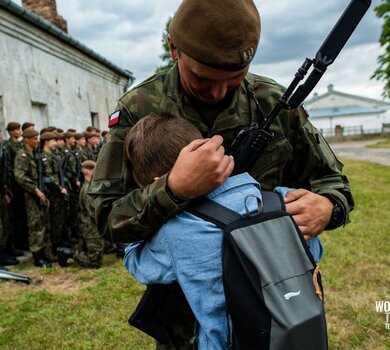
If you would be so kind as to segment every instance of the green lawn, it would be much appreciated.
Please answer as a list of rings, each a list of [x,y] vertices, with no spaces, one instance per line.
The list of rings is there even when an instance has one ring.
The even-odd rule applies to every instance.
[[[153,341],[127,325],[127,318],[136,305],[143,290],[126,272],[119,261],[112,255],[106,255],[103,268],[96,270],[86,270],[73,266],[63,270],[56,265],[53,269],[44,270],[28,265],[19,267],[15,270],[33,277],[33,284],[27,285],[16,282],[0,281],[0,350],[49,349],[154,349]],[[362,162],[345,160],[345,172],[349,177],[356,201],[356,209],[351,215],[352,223],[344,228],[322,234],[326,254],[320,265],[324,283],[330,346],[330,350],[343,349],[347,350],[356,349],[369,350],[390,349],[390,330],[385,330],[385,315],[376,312],[375,301],[390,301],[390,214],[390,167]]]

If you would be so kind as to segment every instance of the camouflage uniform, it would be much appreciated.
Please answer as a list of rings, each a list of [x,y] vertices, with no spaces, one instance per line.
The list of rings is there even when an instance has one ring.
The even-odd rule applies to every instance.
[[[24,191],[25,205],[28,210],[27,220],[28,230],[29,248],[32,253],[37,253],[50,247],[49,228],[49,219],[47,206],[42,206],[34,190],[38,187],[38,173],[36,160],[34,155],[32,155],[23,147],[17,154],[15,158],[15,179],[20,184]]]
[[[8,149],[9,157],[9,170],[11,174],[11,190],[13,194],[13,199],[10,203],[8,207],[9,211],[10,223],[10,238],[11,240],[10,245],[25,249],[28,243],[27,234],[28,236],[26,210],[24,200],[24,192],[20,185],[15,181],[14,170],[14,164],[16,155],[23,147],[22,142],[9,140],[5,142]]]
[[[80,217],[81,226],[80,224],[81,235],[84,240],[86,247],[86,252],[79,250],[74,251],[73,258],[78,264],[85,267],[96,268],[101,267],[102,263],[102,258],[104,247],[104,243],[102,238],[99,234],[94,219],[94,209],[92,205],[92,199],[87,194],[88,182],[85,181],[80,191],[79,199]]]
[[[62,239],[62,235],[64,224],[64,216],[65,196],[61,193],[61,189],[59,177],[59,160],[54,152],[43,152],[38,155],[42,160],[44,179],[45,185],[47,192],[46,194],[50,203],[49,208],[50,234],[51,244],[54,252],[56,248],[60,243]]]
[[[137,189],[122,159],[124,139],[128,130],[141,118],[153,112],[167,112],[187,119],[199,128],[205,137],[219,133],[224,139],[224,146],[227,150],[240,129],[246,129],[254,121],[261,123],[270,113],[284,89],[273,80],[248,73],[244,80],[234,92],[229,105],[214,115],[210,115],[207,110],[203,110],[185,95],[180,87],[178,70],[176,66],[169,71],[155,75],[124,95],[119,101],[116,110],[120,110],[119,123],[110,129],[108,140],[99,156],[90,190],[94,197],[99,231],[107,233],[107,217],[110,213],[109,220],[111,237],[116,242],[129,242],[148,238],[167,220],[185,208],[188,203],[176,204],[166,192],[167,175],[163,176],[145,189]],[[309,121],[304,109],[300,107],[295,110],[281,112],[271,126],[271,130],[275,135],[257,161],[250,174],[261,183],[263,190],[270,190],[279,185],[295,188],[304,188],[319,194],[332,194],[342,203],[348,221],[348,213],[353,207],[353,201],[348,181],[342,174],[342,163],[338,161],[322,136]],[[177,317],[178,311],[185,305],[178,300],[170,305],[175,314],[170,318],[175,329],[183,324],[192,325],[193,320],[183,313],[183,317]],[[251,90],[255,93],[260,106],[259,111],[251,95]],[[188,340],[191,334],[186,333],[185,338],[189,348]]]

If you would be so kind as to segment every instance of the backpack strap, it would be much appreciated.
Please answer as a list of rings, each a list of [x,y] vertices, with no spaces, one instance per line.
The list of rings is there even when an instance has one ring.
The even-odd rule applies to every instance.
[[[241,215],[234,211],[206,197],[202,197],[193,201],[186,209],[186,211],[202,219],[213,223],[222,229],[231,223],[240,219]],[[284,202],[279,194],[271,191],[262,191],[263,213],[275,211],[285,210]]]

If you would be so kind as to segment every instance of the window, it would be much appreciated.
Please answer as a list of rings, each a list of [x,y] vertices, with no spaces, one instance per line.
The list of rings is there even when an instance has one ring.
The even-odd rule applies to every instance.
[[[98,113],[91,112],[91,122],[92,126],[97,127],[95,128],[100,128],[99,123],[99,117]]]

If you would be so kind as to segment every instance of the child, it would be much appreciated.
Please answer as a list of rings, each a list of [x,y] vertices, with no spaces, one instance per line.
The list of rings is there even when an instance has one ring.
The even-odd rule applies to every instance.
[[[217,227],[187,212],[183,211],[164,224],[149,242],[141,241],[129,245],[126,249],[124,264],[128,270],[142,284],[169,284],[175,282],[179,283],[198,322],[197,341],[199,349],[225,349],[228,336],[228,328],[226,314],[226,305],[223,288],[222,279],[221,249],[223,231]],[[152,182],[158,177],[169,172],[181,150],[191,142],[202,137],[197,128],[185,119],[164,114],[160,115],[152,114],[140,120],[129,132],[125,141],[125,152],[132,166],[132,175],[135,181],[141,188]],[[260,185],[247,172],[228,178],[224,183],[207,195],[207,197],[243,215],[246,213],[245,203],[251,214],[258,212],[257,198],[261,200]],[[202,147],[200,140],[198,146]]]

